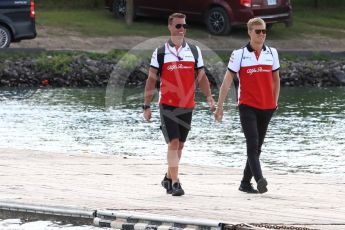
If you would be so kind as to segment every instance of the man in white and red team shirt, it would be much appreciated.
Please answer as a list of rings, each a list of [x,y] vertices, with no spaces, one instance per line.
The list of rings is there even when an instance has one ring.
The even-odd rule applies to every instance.
[[[247,24],[250,41],[245,47],[233,51],[229,63],[223,82],[220,89],[215,118],[217,121],[221,121],[223,116],[223,104],[233,79],[238,76],[239,80],[238,97],[238,103],[241,125],[246,139],[247,153],[247,160],[239,190],[248,193],[264,193],[268,191],[267,186],[267,181],[263,176],[259,159],[261,150],[269,123],[273,114],[277,107],[280,89],[280,84],[279,69],[280,67],[277,50],[264,44],[266,37],[266,23],[260,18],[254,18],[249,20]],[[257,191],[250,182],[253,176],[257,184]]]
[[[198,81],[201,90],[206,95],[208,104],[213,111],[215,104],[212,96],[209,82],[205,73],[202,56],[199,47],[187,43],[184,38],[187,26],[186,21],[186,15],[179,13],[175,13],[169,16],[168,23],[168,28],[171,35],[169,41],[165,43],[164,47],[155,50],[152,57],[148,78],[146,82],[143,108],[144,110],[144,117],[148,122],[151,118],[151,110],[150,105],[155,89],[158,72],[160,76],[160,85],[159,104],[161,123],[161,128],[168,147],[167,156],[168,169],[162,182],[162,186],[165,188],[167,193],[176,196],[184,195],[184,191],[181,186],[178,175],[179,165],[184,145],[191,126],[192,116],[193,109],[195,105],[195,93],[196,81]],[[163,48],[162,54],[158,51]],[[163,54],[163,59],[159,57]]]

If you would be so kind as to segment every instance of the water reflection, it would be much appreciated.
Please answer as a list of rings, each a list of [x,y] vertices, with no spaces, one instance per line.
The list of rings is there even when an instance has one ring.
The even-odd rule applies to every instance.
[[[22,100],[2,100],[0,104],[0,147],[5,148],[9,147],[13,148],[45,150],[64,153],[75,152],[82,152],[132,155],[146,158],[165,159],[166,151],[165,142],[159,130],[159,117],[157,105],[153,105],[153,118],[151,123],[143,122],[141,106],[143,97],[138,97],[143,90],[129,90],[125,92],[127,100],[123,101],[109,110],[105,108],[105,89],[39,89],[32,97]],[[325,89],[283,88],[281,93],[280,106],[271,123],[263,149],[262,159],[264,167],[285,172],[300,172],[344,175],[345,171],[345,145],[344,141],[345,133],[344,109],[345,89],[339,88]],[[205,99],[201,96],[193,118],[193,127],[186,145],[186,150],[183,161],[188,163],[242,168],[245,161],[245,145],[243,135],[241,131],[234,92],[226,103],[223,123],[216,123],[211,112],[207,110]]]
[[[58,222],[43,221],[25,222],[24,222],[19,219],[13,219],[1,220],[0,218],[0,229],[3,230],[56,230],[62,230],[60,229],[69,230],[103,230],[107,229],[110,230],[110,228],[103,228],[92,226],[76,226],[69,224],[62,224]]]

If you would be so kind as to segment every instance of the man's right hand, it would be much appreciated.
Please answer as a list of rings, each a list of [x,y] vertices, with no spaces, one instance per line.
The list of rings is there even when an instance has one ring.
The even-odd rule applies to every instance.
[[[215,102],[212,96],[208,96],[207,98],[207,102],[209,106],[210,110],[210,111],[214,112],[216,108],[215,106]]]
[[[151,115],[152,113],[150,108],[146,109],[145,109],[143,113],[144,118],[146,121],[150,121],[151,117]]]

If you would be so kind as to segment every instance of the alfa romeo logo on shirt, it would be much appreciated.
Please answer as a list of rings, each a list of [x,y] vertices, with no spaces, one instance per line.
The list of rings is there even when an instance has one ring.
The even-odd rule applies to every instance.
[[[247,74],[252,75],[254,73],[268,72],[272,71],[268,69],[264,69],[261,67],[257,67],[259,68],[251,68],[247,69]]]
[[[177,64],[179,65],[175,64],[171,64],[173,65],[169,65],[167,68],[167,70],[172,71],[179,69],[190,69],[193,67],[189,66],[185,66],[182,64]]]

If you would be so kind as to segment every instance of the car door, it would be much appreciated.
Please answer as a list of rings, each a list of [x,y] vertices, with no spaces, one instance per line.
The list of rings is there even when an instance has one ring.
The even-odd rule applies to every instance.
[[[189,19],[194,20],[203,20],[203,16],[208,7],[209,1],[203,0],[204,1],[186,0],[175,0],[175,1],[178,5],[178,12],[182,13],[187,15],[187,22]]]
[[[177,1],[181,1],[179,0],[173,0],[175,1],[169,0],[135,0],[135,4],[136,12],[138,15],[142,15],[156,17],[166,17],[171,14],[175,12],[177,9]]]

